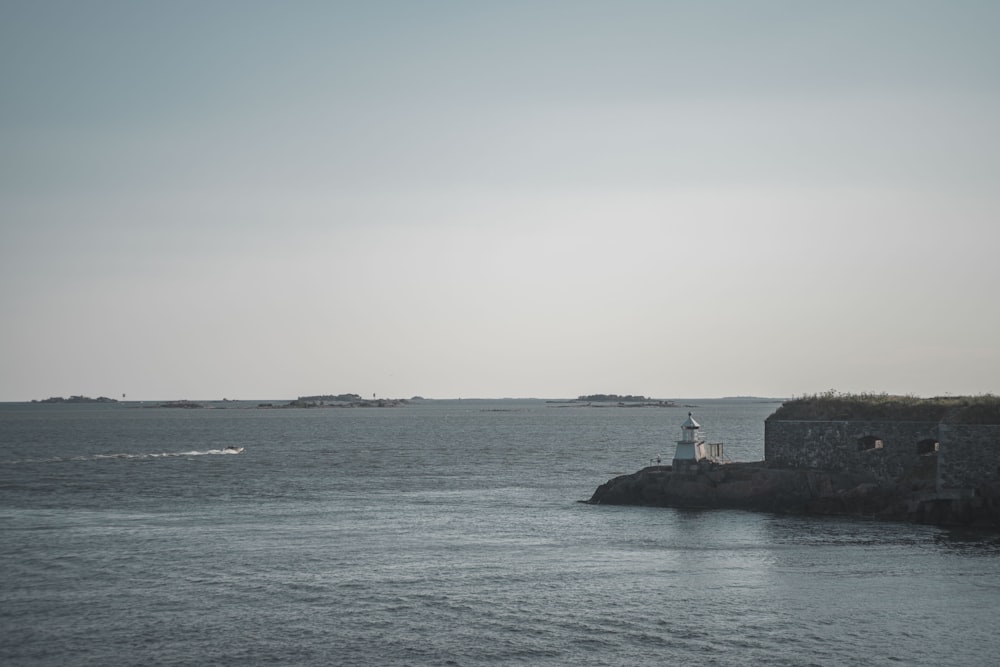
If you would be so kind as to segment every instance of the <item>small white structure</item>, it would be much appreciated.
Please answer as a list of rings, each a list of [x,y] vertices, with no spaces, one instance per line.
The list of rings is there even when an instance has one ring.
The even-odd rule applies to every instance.
[[[693,418],[690,411],[686,420],[681,426],[681,438],[677,441],[673,465],[674,469],[694,463],[705,458],[705,442],[700,437],[698,432],[700,425]]]

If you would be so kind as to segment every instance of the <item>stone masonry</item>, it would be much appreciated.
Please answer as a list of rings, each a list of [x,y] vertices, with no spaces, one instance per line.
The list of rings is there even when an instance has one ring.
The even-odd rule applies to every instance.
[[[830,471],[868,475],[881,482],[893,482],[918,473],[935,475],[935,486],[938,492],[959,491],[973,489],[982,484],[1000,481],[1000,425],[949,424],[942,422],[865,421],[861,420],[827,421],[770,420],[765,421],[765,460],[770,466]]]

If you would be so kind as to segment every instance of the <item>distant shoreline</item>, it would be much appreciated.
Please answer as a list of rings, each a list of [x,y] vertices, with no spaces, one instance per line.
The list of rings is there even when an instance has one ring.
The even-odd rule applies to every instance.
[[[43,399],[15,400],[0,401],[0,404],[31,404],[36,405],[71,404],[75,405],[98,404],[116,404],[122,407],[192,407],[196,404],[202,407],[219,407],[221,403],[228,407],[342,407],[348,405],[376,405],[380,403],[391,403],[395,405],[460,401],[502,402],[530,401],[544,403],[554,407],[672,407],[683,408],[698,407],[695,403],[703,401],[728,401],[774,403],[785,402],[786,398],[743,396],[711,397],[696,397],[665,399],[631,396],[596,398],[584,397],[570,398],[522,397],[466,397],[426,398],[422,396],[414,396],[410,398],[364,398],[356,394],[305,396],[294,399],[289,398],[271,399],[232,399],[228,398],[196,399],[119,399],[103,396],[93,397],[77,395],[67,397],[55,396]]]

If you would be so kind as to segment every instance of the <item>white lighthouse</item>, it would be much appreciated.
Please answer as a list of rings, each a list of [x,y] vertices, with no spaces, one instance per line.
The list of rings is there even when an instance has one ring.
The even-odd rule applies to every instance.
[[[677,441],[673,465],[675,471],[686,467],[697,462],[705,457],[705,444],[698,433],[700,426],[693,418],[690,411],[686,420],[681,426],[681,438]]]

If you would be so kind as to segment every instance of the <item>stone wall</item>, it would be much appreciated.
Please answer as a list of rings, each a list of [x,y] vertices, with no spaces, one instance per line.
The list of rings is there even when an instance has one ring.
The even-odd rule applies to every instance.
[[[983,483],[1000,481],[1000,425],[973,425],[940,423],[939,428],[941,447],[939,458],[939,485],[941,489],[973,488]]]
[[[870,475],[881,481],[895,480],[916,466],[922,466],[925,460],[918,443],[938,440],[938,422],[813,421],[769,421],[765,421],[765,460],[770,464],[781,467],[823,470]]]
[[[765,424],[765,460],[773,466],[870,475],[880,481],[895,481],[916,471],[925,474],[932,463],[936,469],[936,486],[939,491],[950,489],[970,489],[989,482],[1000,482],[1000,425],[975,425],[934,422],[854,421],[789,421],[767,420]]]

